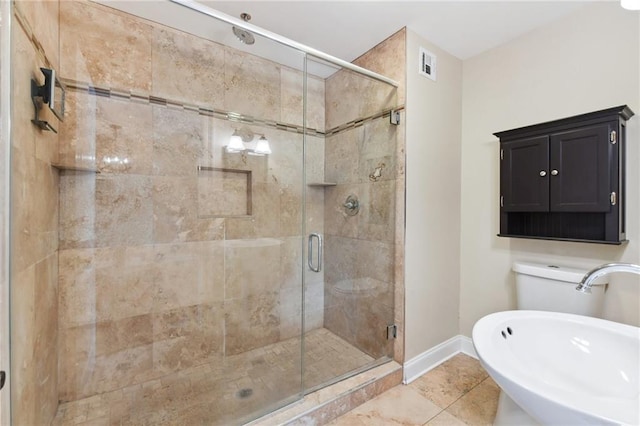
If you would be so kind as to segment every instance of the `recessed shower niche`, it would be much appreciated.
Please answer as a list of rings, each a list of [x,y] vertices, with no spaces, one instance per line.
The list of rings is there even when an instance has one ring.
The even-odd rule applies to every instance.
[[[198,166],[198,182],[197,186],[198,200],[198,217],[233,217],[252,216],[252,172],[248,170],[227,169],[204,166]]]

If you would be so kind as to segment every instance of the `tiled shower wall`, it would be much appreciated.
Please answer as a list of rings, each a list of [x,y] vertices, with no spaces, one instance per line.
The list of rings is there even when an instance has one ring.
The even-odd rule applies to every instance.
[[[143,381],[195,365],[299,335],[301,303],[300,274],[300,219],[302,134],[256,123],[246,126],[270,139],[274,153],[267,158],[225,153],[222,148],[237,125],[201,109],[230,111],[294,126],[302,125],[302,73],[90,2],[16,2],[23,25],[14,25],[13,195],[13,337],[15,394],[13,408],[17,424],[48,424],[59,401],[71,400]],[[306,274],[305,327],[328,326],[360,348],[379,356],[374,344],[380,337],[379,325],[398,313],[398,280],[399,232],[403,203],[395,203],[403,174],[403,152],[394,152],[393,141],[402,139],[402,127],[391,128],[380,118],[327,138],[328,149],[322,136],[307,136],[307,179],[311,181],[336,180],[338,187],[307,192],[307,230],[321,233],[328,227],[326,273],[334,289],[323,290],[323,274]],[[33,116],[29,84],[31,77],[42,81],[38,66],[56,67],[58,75],[70,83],[65,123],[44,116],[61,130],[59,147],[56,134],[39,131],[28,122]],[[327,129],[404,102],[384,85],[372,84],[352,92],[363,104],[344,103],[344,86],[350,83],[345,71],[334,76],[333,95],[327,85]],[[405,50],[403,32],[365,54],[359,64],[403,82],[404,62],[386,48]],[[322,132],[325,128],[325,81],[309,79],[308,126]],[[347,222],[335,205],[353,188],[366,206],[354,222]],[[346,309],[360,296],[375,307],[354,310],[357,331],[344,324]],[[221,211],[239,214],[251,188],[251,217],[212,217]],[[53,169],[51,165],[96,169],[102,173]],[[240,172],[251,172],[252,186],[243,185]],[[229,192],[236,194],[218,204],[210,202]],[[333,150],[352,160],[341,164]],[[189,103],[186,108],[157,100]],[[358,252],[351,265],[343,261]],[[381,176],[368,180],[379,167]],[[340,307],[338,297],[348,302]]]
[[[325,143],[325,164],[326,180],[338,183],[335,187],[327,188],[325,195],[326,260],[325,283],[325,327],[375,358],[385,355],[393,357],[396,350],[398,359],[402,361],[402,335],[397,344],[387,339],[386,326],[396,323],[402,333],[402,318],[403,302],[401,264],[404,230],[404,119],[399,126],[390,124],[388,116],[358,122],[390,107],[402,109],[404,102],[405,60],[405,31],[401,30],[353,62],[394,79],[400,83],[397,89],[346,70],[341,70],[326,80],[326,129],[356,120],[353,128],[327,137]],[[360,202],[360,212],[354,216],[348,215],[342,205],[350,194],[356,195]]]
[[[302,73],[266,60],[91,3],[60,2],[60,75],[69,83],[67,116],[60,134],[60,164],[97,170],[101,173],[65,170],[60,173],[60,400],[68,401],[138,383],[209,361],[223,362],[224,357],[300,335],[301,291],[302,135],[293,128],[302,126]],[[224,148],[234,129],[244,126],[269,139],[274,154],[265,157],[225,152]],[[306,329],[323,326],[322,274],[306,281],[309,297],[305,321]],[[309,79],[308,126],[324,131],[324,80]],[[324,165],[324,138],[308,136],[307,179],[321,182]],[[324,193],[310,192],[306,207],[309,230],[324,232]],[[292,131],[268,125],[233,123],[213,111],[232,111],[263,120],[288,124]]]
[[[39,67],[58,67],[58,2],[37,2],[19,1],[14,3],[12,27],[12,92],[11,183],[12,187],[11,208],[12,221],[11,262],[11,345],[12,355],[11,388],[13,423],[19,425],[49,424],[56,412],[58,401],[57,357],[58,335],[58,172],[49,166],[58,157],[58,138],[56,133],[38,130],[31,122],[34,117],[34,106],[31,99],[31,78],[41,84],[45,81]],[[40,117],[58,128],[58,122],[46,107],[42,107]]]

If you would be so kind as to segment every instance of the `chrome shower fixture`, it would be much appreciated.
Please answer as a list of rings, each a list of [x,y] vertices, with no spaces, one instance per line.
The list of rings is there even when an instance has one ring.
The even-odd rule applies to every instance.
[[[356,195],[350,194],[347,198],[345,202],[344,201],[343,206],[347,215],[352,216],[358,214],[360,208],[360,204],[358,199]]]
[[[253,35],[249,32],[240,28],[233,26],[232,28],[233,32],[240,42],[249,45],[255,44],[255,39]],[[242,13],[239,17],[246,22],[249,22],[251,19],[251,15],[247,13]]]

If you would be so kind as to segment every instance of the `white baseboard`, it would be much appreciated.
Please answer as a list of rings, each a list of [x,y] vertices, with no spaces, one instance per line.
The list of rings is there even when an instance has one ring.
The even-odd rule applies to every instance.
[[[456,337],[460,337],[461,345],[461,352],[476,359],[478,359],[478,357],[474,347],[472,339],[466,336],[460,335]]]
[[[403,366],[404,374],[403,383],[407,384],[411,382],[453,356],[459,353],[463,353],[477,359],[477,355],[473,346],[471,338],[462,335],[458,335],[440,344],[405,362]]]

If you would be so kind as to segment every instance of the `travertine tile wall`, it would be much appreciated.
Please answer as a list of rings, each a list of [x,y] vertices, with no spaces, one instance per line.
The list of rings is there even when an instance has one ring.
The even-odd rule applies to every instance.
[[[88,2],[60,2],[61,77],[93,85],[143,95],[135,100],[127,96],[99,96],[80,89],[69,89],[67,116],[61,130],[60,163],[98,168],[101,174],[63,171],[60,184],[60,400],[73,400],[140,382],[299,335],[302,304],[301,276],[302,184],[303,135],[260,125],[242,125],[269,139],[273,153],[267,157],[225,152],[224,147],[238,124],[182,108],[140,101],[149,95],[212,109],[231,111],[266,120],[302,126],[302,73],[245,53]],[[307,278],[307,329],[323,326],[322,274]],[[309,79],[308,125],[324,131],[324,81]],[[324,138],[308,136],[306,157],[309,180],[323,180]],[[306,207],[308,227],[316,232],[324,232],[324,193],[310,192]],[[205,170],[198,170],[198,166],[252,173],[250,190],[231,172]],[[248,196],[251,202],[251,217],[239,215]],[[220,191],[238,187],[239,193],[220,199]],[[229,211],[229,217],[212,217],[214,211]],[[213,196],[220,204],[212,207]]]
[[[12,27],[12,128],[11,151],[12,165],[11,176],[12,184],[11,213],[12,217],[11,266],[11,299],[12,401],[13,423],[21,425],[49,424],[55,415],[58,402],[57,354],[58,338],[58,172],[50,166],[58,157],[58,138],[55,133],[38,130],[31,122],[34,117],[34,108],[31,98],[31,78],[42,84],[44,80],[39,67],[58,67],[58,2],[38,2],[18,1],[13,4],[14,21]],[[55,128],[60,125],[47,107],[43,107],[40,118],[49,121]]]
[[[387,117],[367,122],[350,130],[327,137],[325,144],[325,168],[327,181],[334,181],[338,186],[326,190],[325,215],[326,243],[325,301],[324,326],[374,357],[388,355],[402,360],[403,281],[402,262],[404,235],[404,119],[399,127],[391,125]],[[405,31],[401,30],[353,62],[394,79],[400,83],[398,89],[345,70],[340,71],[326,81],[326,128],[330,129],[356,119],[370,116],[385,109],[404,106],[405,56]],[[360,202],[360,212],[354,216],[347,215],[342,205],[350,194],[356,195]],[[386,340],[386,326],[395,322],[398,326],[399,335],[395,342]]]

